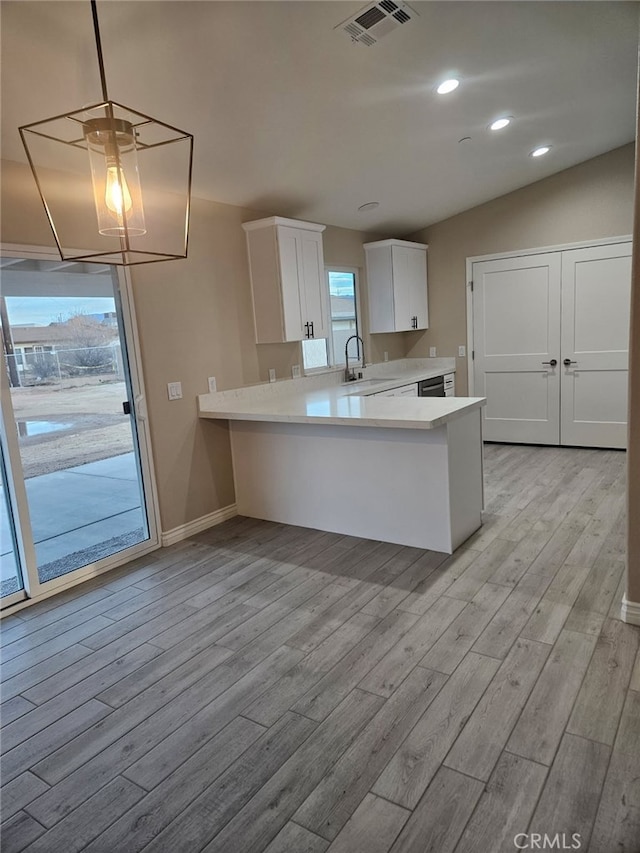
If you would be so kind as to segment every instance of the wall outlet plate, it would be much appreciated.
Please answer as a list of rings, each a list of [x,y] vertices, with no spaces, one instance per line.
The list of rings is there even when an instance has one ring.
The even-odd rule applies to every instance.
[[[210,376],[209,378],[208,376],[208,384],[209,392],[212,393],[216,392],[217,390],[216,378],[214,376]]]
[[[388,352],[384,350],[383,357],[384,362],[387,362],[388,360]]]
[[[458,356],[462,358],[466,356],[466,346],[462,345],[458,347]]]
[[[301,375],[300,370],[300,365],[297,365],[297,364],[292,366],[292,378],[295,379],[300,378]]]
[[[276,373],[275,369],[271,368],[270,368],[268,372],[269,374],[269,382],[275,382],[276,380]]]
[[[437,356],[437,348],[433,346],[429,348],[429,357],[434,358]]]
[[[182,387],[181,382],[171,382],[167,384],[168,392],[168,396],[169,400],[177,400],[182,398]]]

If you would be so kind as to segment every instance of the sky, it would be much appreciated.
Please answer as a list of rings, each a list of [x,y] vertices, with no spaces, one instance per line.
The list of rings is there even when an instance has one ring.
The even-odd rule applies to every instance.
[[[48,325],[52,322],[58,321],[61,316],[63,320],[74,314],[81,313],[90,314],[103,313],[116,310],[113,298],[105,297],[6,297],[7,311],[11,325]]]

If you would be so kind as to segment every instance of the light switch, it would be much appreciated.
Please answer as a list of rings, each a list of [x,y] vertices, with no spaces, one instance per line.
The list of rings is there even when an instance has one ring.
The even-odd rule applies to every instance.
[[[458,347],[458,356],[462,358],[466,356],[466,346],[462,345]]]
[[[216,378],[214,376],[210,376],[209,378],[208,376],[208,384],[209,392],[214,394],[217,390]]]
[[[268,372],[269,374],[269,382],[273,383],[274,382],[276,381],[276,370],[272,368],[270,368]]]
[[[169,400],[177,400],[182,398],[182,387],[181,382],[169,382],[167,388],[168,386],[168,396]]]
[[[292,377],[293,379],[300,378],[301,375],[300,370],[300,365],[297,365],[297,364],[292,366]]]
[[[429,348],[429,357],[434,358],[437,356],[437,348],[433,346]]]

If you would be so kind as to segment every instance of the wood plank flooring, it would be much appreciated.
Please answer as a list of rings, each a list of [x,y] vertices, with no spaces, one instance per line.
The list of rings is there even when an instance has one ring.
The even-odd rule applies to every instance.
[[[517,833],[557,836],[556,849],[580,836],[580,850],[595,853],[640,853],[640,630],[618,621],[624,566],[625,455],[615,451],[487,445],[485,451],[486,507],[484,526],[452,556],[239,517],[2,620],[2,850],[6,853],[76,853],[497,853],[516,850]]]

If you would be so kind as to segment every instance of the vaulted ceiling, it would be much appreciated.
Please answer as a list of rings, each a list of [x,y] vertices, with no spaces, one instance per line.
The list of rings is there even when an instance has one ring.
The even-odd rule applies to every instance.
[[[351,41],[338,24],[368,6],[348,0],[253,2],[102,0],[98,5],[110,97],[195,134],[194,193],[201,197],[297,218],[400,236],[629,142],[634,139],[639,4],[635,2],[455,2],[411,2],[412,19],[368,47]],[[16,127],[101,100],[89,1],[2,1],[2,157],[25,161]],[[453,75],[462,81],[456,91],[444,97],[435,93],[436,84]],[[510,126],[497,133],[487,125],[499,116],[513,116]],[[552,146],[548,154],[534,160],[529,151],[542,143]],[[379,201],[375,210],[358,212],[358,206]]]

